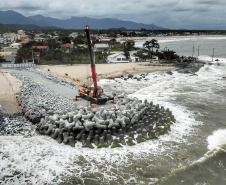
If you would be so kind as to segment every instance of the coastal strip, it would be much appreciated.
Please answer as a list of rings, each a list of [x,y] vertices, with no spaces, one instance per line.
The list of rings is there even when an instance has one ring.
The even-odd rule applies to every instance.
[[[98,80],[106,78],[111,78],[123,75],[133,74],[137,74],[146,72],[165,71],[169,71],[177,69],[175,67],[167,66],[144,66],[148,63],[147,62],[143,62],[141,63],[129,63],[107,64],[98,64],[96,65],[97,75]],[[46,66],[39,66],[39,70],[46,72],[72,80],[79,83],[80,84],[88,84],[92,83],[91,78],[90,65],[84,65],[80,64],[82,65],[68,65]]]

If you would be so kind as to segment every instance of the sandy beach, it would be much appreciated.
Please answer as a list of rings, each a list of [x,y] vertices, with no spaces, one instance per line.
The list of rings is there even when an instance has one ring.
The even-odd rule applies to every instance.
[[[173,70],[175,67],[159,66],[143,66],[149,63],[120,63],[118,64],[97,64],[96,69],[98,80],[100,79],[119,76],[121,75],[145,73],[149,72]],[[9,71],[5,70],[0,70],[0,79],[1,83],[0,88],[0,104],[3,111],[10,113],[16,113],[21,111],[18,106],[15,98],[14,94],[20,91],[20,87],[22,86],[22,82],[9,74]],[[75,65],[71,66],[67,65],[57,65],[55,66],[39,66],[37,69],[57,75],[61,77],[67,78],[79,84],[92,84],[90,65]],[[69,74],[66,77],[65,73]]]
[[[8,73],[4,72],[0,70],[0,83],[1,81],[0,90],[0,103],[2,110],[8,113],[12,113],[10,114],[16,113],[21,111],[17,105],[16,100],[14,96],[14,93],[19,92],[20,88],[22,84],[23,83],[19,80],[13,77]]]
[[[119,76],[119,75],[136,74],[144,72],[147,73],[147,72],[162,71],[166,71],[175,69],[174,67],[162,66],[145,66],[145,64],[149,64],[147,62],[145,63],[128,63],[108,64],[96,64],[96,69],[98,80],[100,79]],[[79,84],[89,84],[92,82],[91,79],[91,72],[90,65],[75,65],[71,66],[67,65],[59,65],[55,66],[39,66],[39,70],[41,70],[60,76],[66,77],[70,79],[74,79],[74,81],[77,81],[81,83]],[[68,74],[67,76],[64,74]]]

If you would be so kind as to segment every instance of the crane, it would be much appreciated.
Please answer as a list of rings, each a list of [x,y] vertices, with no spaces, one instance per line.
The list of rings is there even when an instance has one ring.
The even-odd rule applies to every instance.
[[[93,84],[95,86],[91,87],[83,86],[83,87],[79,89],[79,97],[80,97],[89,101],[92,103],[99,104],[105,104],[108,100],[112,100],[115,98],[105,96],[103,93],[103,89],[99,86],[98,87],[97,80],[96,69],[95,62],[94,62],[92,49],[90,35],[90,28],[87,24],[85,27],[85,34],[86,32],[88,50],[90,55],[91,67],[92,76]]]

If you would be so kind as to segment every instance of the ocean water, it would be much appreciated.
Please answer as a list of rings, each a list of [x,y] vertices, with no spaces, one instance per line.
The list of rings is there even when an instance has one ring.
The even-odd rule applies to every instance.
[[[167,49],[175,51],[179,56],[193,56],[195,57],[208,55],[206,56],[212,56],[217,57],[222,58],[226,58],[226,44],[225,46],[226,40],[226,36],[221,36],[201,37],[194,37],[196,36],[191,37],[187,36],[189,37],[168,38],[161,37],[157,38],[156,39],[160,45],[160,50],[163,50]],[[135,46],[142,48],[145,41],[146,40],[138,40],[135,42]],[[193,44],[194,46],[194,54],[193,51]],[[214,49],[214,54],[213,51],[213,47]]]
[[[169,75],[164,72],[149,73],[145,80],[139,81],[130,79],[126,81],[121,79],[109,80],[102,80],[98,83],[107,91],[114,90],[120,92],[124,92],[132,96],[143,100],[146,99],[167,108],[171,109],[177,121],[172,125],[171,130],[168,135],[163,135],[157,140],[152,140],[138,144],[132,147],[126,146],[121,148],[109,149],[90,149],[82,148],[80,143],[77,143],[75,148],[62,144],[58,144],[57,141],[45,136],[36,136],[28,138],[21,136],[0,136],[0,184],[110,184],[114,185],[119,184],[159,184],[164,185],[173,184],[203,184],[226,184],[226,78],[226,59],[217,57],[220,61],[215,61],[210,65],[206,65],[197,72],[197,76],[192,76],[188,74],[180,74],[173,70],[173,75]],[[212,61],[211,55],[207,56],[200,56],[200,60]],[[226,44],[226,39],[220,41]],[[180,43],[180,41],[172,41],[174,42]]]

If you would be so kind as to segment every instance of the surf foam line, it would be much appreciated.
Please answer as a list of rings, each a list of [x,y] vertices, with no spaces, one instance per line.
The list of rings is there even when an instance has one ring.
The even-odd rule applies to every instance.
[[[195,161],[190,164],[191,165],[181,167],[181,168],[174,170],[171,172],[170,177],[176,174],[190,169],[196,166],[204,163],[214,157],[221,152],[226,152],[226,129],[221,129],[214,131],[212,135],[208,136],[207,140],[208,144],[208,150],[202,157]]]
[[[103,174],[101,181],[107,182],[112,179],[124,178],[122,174],[119,173],[121,169],[132,164],[135,160],[144,158],[151,155],[156,156],[167,155],[171,156],[174,150],[178,150],[174,143],[185,143],[186,141],[183,136],[186,134],[191,134],[193,131],[190,126],[197,124],[197,123],[188,112],[186,113],[182,107],[173,109],[181,116],[177,116],[177,122],[172,127],[169,135],[161,135],[158,140],[152,140],[138,144],[132,147],[124,146],[123,148],[111,149],[90,149],[82,148],[81,143],[76,144],[75,148],[66,145],[60,144],[48,137],[38,136],[30,138],[16,137],[0,137],[0,158],[1,162],[0,169],[2,173],[0,175],[0,181],[2,184],[10,182],[22,184],[26,184],[26,182],[30,182],[34,184],[44,184],[42,183],[54,184],[63,182],[67,178],[69,179],[74,176],[82,181],[84,176],[88,174]]]
[[[171,109],[177,120],[175,124],[172,125],[169,135],[161,135],[158,140],[152,140],[138,144],[132,147],[125,146],[121,148],[113,149],[104,148],[100,149],[92,149],[82,148],[81,144],[77,143],[75,148],[66,145],[60,144],[48,137],[42,136],[38,136],[30,138],[16,137],[0,137],[0,158],[2,162],[0,166],[1,173],[0,178],[2,184],[9,182],[24,184],[27,182],[31,182],[34,184],[44,184],[42,183],[55,184],[65,181],[62,176],[65,178],[76,177],[82,181],[84,176],[88,174],[102,174],[101,181],[103,182],[107,182],[112,179],[116,180],[120,178],[124,178],[120,171],[123,168],[132,164],[135,160],[144,158],[151,155],[154,157],[168,154],[167,155],[172,157],[174,151],[177,150],[178,144],[182,143],[186,143],[185,135],[190,135],[194,134],[195,126],[202,123],[196,121],[194,115],[184,107],[173,104],[168,101],[174,98],[175,94],[179,93],[172,88],[164,87],[164,83],[169,83],[171,81],[169,85],[171,86],[173,81],[176,77],[164,76],[163,73],[150,74],[150,79],[154,79],[149,84],[163,82],[157,85],[153,90],[158,90],[153,95],[149,88],[143,93],[140,91],[131,95],[143,99],[147,97],[162,105]],[[138,88],[133,86],[135,81],[132,79],[128,88],[128,92],[136,92]],[[146,82],[141,82],[143,87],[148,86]],[[134,88],[129,90],[130,86]],[[164,93],[160,92],[165,89]],[[115,82],[116,86],[118,82]]]

